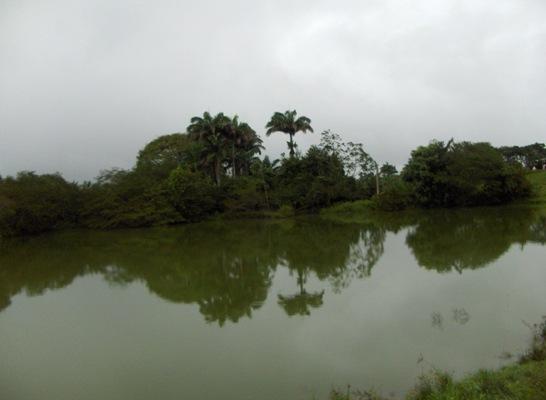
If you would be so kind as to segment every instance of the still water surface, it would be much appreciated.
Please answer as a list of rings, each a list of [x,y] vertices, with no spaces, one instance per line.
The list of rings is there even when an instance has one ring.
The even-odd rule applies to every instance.
[[[0,248],[0,398],[8,400],[231,399],[300,399],[325,398],[332,387],[374,388],[386,394],[400,396],[414,383],[417,375],[433,366],[462,375],[480,368],[498,367],[525,348],[530,333],[525,323],[537,322],[546,312],[546,219],[543,212],[530,209],[493,208],[489,209],[429,212],[421,215],[393,214],[372,220],[343,221],[309,217],[294,220],[213,222],[173,228],[106,232],[65,232],[5,243]]]

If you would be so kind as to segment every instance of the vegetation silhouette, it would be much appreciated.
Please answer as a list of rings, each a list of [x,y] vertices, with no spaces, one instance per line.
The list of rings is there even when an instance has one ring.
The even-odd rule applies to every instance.
[[[414,207],[451,207],[502,204],[531,195],[531,187],[522,165],[537,167],[543,146],[535,145],[514,149],[496,149],[487,143],[443,142],[434,141],[413,151],[407,164],[399,175],[395,166],[385,162],[382,166],[365,150],[363,143],[344,142],[339,134],[330,130],[322,131],[319,145],[312,145],[304,154],[297,151],[294,135],[299,132],[313,132],[310,118],[298,115],[296,110],[274,113],[266,127],[266,135],[281,132],[289,135],[289,157],[282,156],[278,161],[259,157],[264,149],[262,140],[255,130],[237,115],[213,114],[207,112],[192,118],[185,132],[163,135],[146,144],[138,153],[135,165],[129,169],[113,168],[101,171],[95,181],[77,184],[65,181],[58,173],[41,175],[23,171],[13,177],[0,178],[0,237],[35,234],[70,227],[102,229],[160,226],[202,221],[221,213],[234,217],[242,214],[275,217],[312,212],[344,202],[368,201],[368,210],[394,211]]]

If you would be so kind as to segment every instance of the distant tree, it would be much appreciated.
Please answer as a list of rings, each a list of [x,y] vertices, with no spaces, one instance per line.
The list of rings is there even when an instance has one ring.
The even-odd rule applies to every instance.
[[[534,167],[541,169],[546,162],[546,145],[542,143],[535,143],[530,145],[519,147],[521,146],[505,146],[498,149],[501,153],[507,162],[520,164],[530,169]]]
[[[276,175],[275,184],[275,195],[280,204],[290,204],[296,209],[305,208],[316,209],[330,204],[334,202],[349,199],[351,185],[354,181],[346,176],[341,159],[337,155],[330,154],[316,146],[311,146],[305,155],[300,158],[289,158],[283,159]]]
[[[388,163],[385,163],[381,166],[380,171],[381,176],[385,177],[389,177],[397,174],[398,172],[395,166],[386,162]]]
[[[199,172],[194,172],[182,167],[179,167],[172,171],[166,183],[169,199],[176,209],[186,221],[197,221],[217,211],[217,198],[215,189],[209,177]]]
[[[177,167],[190,161],[191,159],[189,150],[192,143],[188,135],[180,133],[173,133],[175,134],[164,135],[157,138],[148,143],[138,154],[136,166],[137,170],[150,172],[161,177],[167,177],[170,172]]]
[[[304,133],[308,131],[313,132],[311,125],[311,120],[307,117],[303,116],[297,117],[296,109],[291,111],[287,111],[283,113],[279,112],[275,112],[266,126],[267,130],[265,135],[269,136],[275,132],[282,132],[289,135],[289,140],[288,144],[290,157],[294,157],[296,145],[293,140],[293,136],[300,131]]]
[[[377,162],[365,151],[362,143],[347,142],[343,142],[338,134],[329,130],[321,132],[321,140],[319,147],[324,151],[339,158],[342,162],[345,173],[349,176],[359,180],[361,186],[365,187],[365,193],[369,192],[368,187],[378,195],[380,191],[380,183],[379,168]],[[369,193],[369,197],[373,194]]]
[[[253,150],[254,154],[251,154],[252,157],[255,153],[260,153],[262,148],[260,139],[256,136],[256,132],[246,123],[239,121],[239,118],[236,114],[231,120],[229,124],[226,125],[226,131],[231,153],[230,168],[231,166],[232,176],[236,176],[241,171],[242,167],[238,161],[244,161],[246,150]],[[249,144],[256,145],[254,146],[249,146]]]
[[[203,117],[193,117],[187,131],[191,139],[201,142],[203,146],[202,150],[203,152],[202,163],[205,168],[211,168],[214,179],[217,185],[220,185],[223,168],[223,163],[228,150],[227,132],[231,123],[231,119],[222,113],[218,113],[215,117],[208,112],[204,112]]]
[[[506,163],[501,154],[488,143],[473,143],[467,142],[455,143],[451,140],[446,144],[434,140],[427,146],[422,146],[412,152],[411,158],[402,173],[402,178],[413,187],[418,203],[427,206],[463,206],[493,204],[503,203],[522,196],[529,195],[529,185],[521,171],[521,167],[517,168]]]
[[[172,224],[184,221],[169,202],[164,185],[165,179],[158,180],[154,174],[144,173],[136,168],[131,170],[113,169],[102,171],[94,184],[86,184],[81,187],[83,201],[79,223],[86,227],[103,229],[105,228],[136,227]]]
[[[39,175],[33,172],[19,172],[16,177],[7,177],[0,182],[0,235],[17,235],[34,234],[65,226],[74,225],[78,219],[80,203],[80,193],[77,184],[66,182],[60,174],[49,174]]]

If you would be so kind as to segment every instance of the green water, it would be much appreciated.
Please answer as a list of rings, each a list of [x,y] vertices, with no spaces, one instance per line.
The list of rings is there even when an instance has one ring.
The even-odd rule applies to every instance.
[[[507,352],[515,355],[526,347],[530,333],[526,323],[537,322],[546,311],[546,212],[522,208],[494,208],[490,209],[429,212],[425,214],[391,214],[370,219],[340,221],[309,217],[292,220],[212,222],[182,227],[109,232],[65,232],[3,243],[0,247],[0,398],[8,400],[231,399],[302,399],[325,398],[332,387],[372,388],[398,397],[414,384],[416,376],[432,366],[462,375],[480,368],[494,368],[509,362]]]

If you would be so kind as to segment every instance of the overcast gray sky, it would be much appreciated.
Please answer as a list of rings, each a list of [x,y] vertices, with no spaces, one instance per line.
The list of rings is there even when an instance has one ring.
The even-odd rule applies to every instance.
[[[21,170],[60,172],[69,179],[91,179],[106,167],[132,167],[137,151],[148,141],[162,134],[184,131],[191,117],[206,111],[241,115],[263,136],[265,123],[273,112],[293,108],[312,119],[316,133],[296,137],[302,151],[319,140],[319,131],[330,128],[347,140],[360,141],[376,159],[402,165],[413,148],[432,139],[483,140],[496,144],[523,144],[546,141],[546,0],[270,0],[190,1],[158,0],[143,1],[81,0],[0,0],[0,174],[5,175]],[[278,133],[264,140],[269,154],[275,156],[286,150],[286,138]]]

